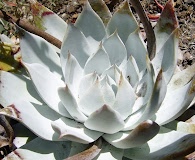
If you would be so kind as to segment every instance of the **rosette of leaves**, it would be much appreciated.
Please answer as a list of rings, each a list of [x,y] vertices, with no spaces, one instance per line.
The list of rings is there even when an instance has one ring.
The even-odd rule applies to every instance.
[[[139,27],[126,1],[112,16],[103,1],[98,0],[91,2],[95,12],[87,1],[82,12],[74,24],[67,24],[51,11],[45,11],[42,15],[43,24],[47,32],[63,42],[60,51],[52,45],[40,37],[24,31],[20,39],[20,44],[22,56],[21,61],[28,74],[16,74],[0,71],[0,101],[3,107],[0,113],[15,119],[22,123],[34,133],[37,137],[14,151],[5,158],[32,159],[112,159],[158,159],[182,156],[191,152],[195,141],[195,135],[171,129],[163,125],[172,122],[191,106],[195,93],[194,65],[182,71],[176,70],[176,64],[178,53],[178,24],[174,13],[172,0],[168,1],[154,29],[156,40],[156,50],[152,56],[146,48],[146,44],[141,37]],[[21,146],[15,141],[15,145]],[[16,127],[16,137],[18,132]]]

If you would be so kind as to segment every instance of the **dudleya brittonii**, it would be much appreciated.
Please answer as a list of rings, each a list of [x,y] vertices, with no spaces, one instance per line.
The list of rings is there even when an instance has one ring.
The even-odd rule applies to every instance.
[[[78,153],[75,149],[81,150],[86,148],[87,144],[91,143],[97,140],[101,137],[105,140],[104,145],[97,159],[120,159],[124,156],[129,158],[138,159],[146,158],[153,159],[174,153],[175,146],[171,146],[172,150],[168,149],[161,152],[163,147],[176,143],[180,147],[179,151],[186,147],[186,144],[180,143],[186,138],[188,142],[188,146],[192,146],[195,140],[195,136],[166,129],[161,127],[160,134],[156,135],[159,131],[159,125],[163,125],[172,121],[178,117],[188,108],[194,97],[194,66],[190,67],[183,71],[175,71],[176,67],[178,42],[177,31],[177,21],[174,14],[172,6],[172,1],[170,0],[167,4],[155,28],[156,41],[157,45],[156,54],[152,60],[148,58],[147,50],[145,44],[142,39],[137,23],[130,10],[127,2],[113,15],[109,21],[106,18],[102,20],[93,10],[88,2],[86,4],[82,13],[74,24],[67,24],[50,11],[43,12],[43,22],[47,32],[63,41],[59,57],[56,53],[56,48],[41,38],[25,31],[20,41],[22,55],[21,62],[29,73],[29,77],[25,75],[18,75],[1,71],[0,78],[0,86],[1,90],[0,99],[1,104],[5,107],[1,112],[18,120],[24,124],[37,135],[42,138],[51,141],[63,141],[68,140],[73,141],[70,154]],[[43,158],[58,159],[55,154],[57,149],[45,153],[55,153],[42,155],[40,149],[36,153],[17,148],[17,154],[10,154],[14,157],[18,154],[24,158],[29,156]],[[70,147],[70,143],[66,142],[53,142],[41,141],[44,148],[47,143],[58,145],[58,149],[57,154],[64,153],[59,146],[65,145]],[[158,139],[166,139],[161,144],[158,144]],[[188,73],[188,77],[183,78],[186,73]],[[107,14],[108,18],[112,15]],[[69,152],[68,148],[65,153]],[[140,148],[133,148],[141,146]]]

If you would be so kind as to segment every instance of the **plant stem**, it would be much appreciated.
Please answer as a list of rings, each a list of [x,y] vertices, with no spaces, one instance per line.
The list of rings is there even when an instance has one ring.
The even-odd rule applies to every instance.
[[[154,32],[151,24],[142,6],[141,5],[140,0],[130,0],[130,2],[133,6],[139,16],[142,23],[143,23],[144,29],[146,33],[147,41],[147,48],[150,60],[152,60],[154,58],[156,51],[156,40]]]
[[[1,10],[0,11],[0,18],[2,18],[7,21],[11,23],[16,24],[20,27],[30,32],[43,38],[50,43],[59,48],[61,48],[61,46],[62,42],[58,39],[49,34],[44,31],[43,31],[32,25],[28,22],[24,20],[20,19],[17,18]]]

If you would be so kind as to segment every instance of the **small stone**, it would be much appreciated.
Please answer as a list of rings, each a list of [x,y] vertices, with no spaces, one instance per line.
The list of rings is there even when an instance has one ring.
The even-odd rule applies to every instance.
[[[74,6],[71,5],[67,5],[67,9],[66,9],[68,13],[71,13],[75,11],[75,10]]]

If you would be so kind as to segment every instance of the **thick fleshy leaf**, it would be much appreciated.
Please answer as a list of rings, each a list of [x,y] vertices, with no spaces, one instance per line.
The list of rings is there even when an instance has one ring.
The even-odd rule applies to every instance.
[[[156,114],[154,118],[157,123],[162,125],[167,123],[179,117],[188,107],[193,99],[195,95],[195,91],[194,87],[195,83],[195,76],[189,83],[182,87],[178,89],[171,91],[167,92],[167,93],[163,102],[160,108]]]
[[[124,44],[121,40],[117,33],[118,32],[114,32],[110,37],[103,42],[103,45],[105,49],[109,56],[111,64],[112,65],[117,64],[115,65],[120,65],[124,59],[127,59],[127,52]]]
[[[162,68],[166,83],[168,84],[170,80],[174,73],[176,66],[178,50],[178,39],[177,35],[178,29],[176,29],[170,36],[160,50],[156,55],[154,59],[153,58],[152,63],[154,67],[155,74],[157,75],[157,74],[161,68]]]
[[[72,142],[71,147],[70,154],[68,158],[64,160],[77,160],[75,159],[84,160],[92,160],[92,159],[94,160],[95,156],[96,158],[97,156],[100,152],[102,148],[102,140],[101,138],[97,140],[92,146],[84,144]]]
[[[87,144],[93,142],[99,138],[103,133],[95,131],[90,130],[85,127],[84,125],[73,120],[71,120],[67,118],[61,118],[57,120],[53,122],[52,121],[52,126],[55,131],[58,132],[60,141],[61,140],[68,140],[80,143]]]
[[[136,98],[136,96],[133,90],[133,89],[127,80],[127,79],[124,78],[122,74],[121,74],[120,78],[117,92],[116,97],[116,99],[114,105],[111,107],[115,110],[120,113],[123,120],[125,120],[132,112],[132,108],[135,102]]]
[[[3,71],[0,71],[0,104],[4,107],[5,107],[12,104],[13,103],[20,100],[26,100],[36,104],[42,104],[42,101],[40,97],[34,87],[32,83],[29,79],[29,78],[23,75],[20,75]]]
[[[148,101],[151,96],[153,91],[154,83],[153,77],[154,75],[152,66],[149,60],[148,56],[146,56],[147,71],[146,69],[145,72],[141,73],[143,74],[143,76],[139,82],[137,86],[135,91],[137,96],[137,99],[134,106],[133,107],[133,113],[137,111],[144,106],[145,106],[145,105]]]
[[[133,114],[129,116],[125,122],[125,127],[124,129],[125,131],[128,130],[135,128],[140,123],[146,120],[151,118],[157,111],[160,107],[163,101],[166,94],[166,84],[164,79],[162,75],[162,70],[157,77],[153,90],[152,94],[146,106],[142,108]]]
[[[195,74],[195,64],[194,64],[190,66],[189,66],[185,69],[181,71],[174,74],[171,80],[168,85],[168,89],[170,90],[174,90],[179,88],[185,85],[192,79]]]
[[[90,56],[85,65],[84,70],[85,74],[87,74],[95,72],[100,75],[101,74],[105,71],[105,69],[109,68],[110,66],[110,61],[108,55],[102,45],[101,44],[97,52],[94,54]]]
[[[174,10],[174,4],[173,0],[169,0],[166,4],[156,25],[154,29],[155,34],[156,38],[156,53],[158,53],[162,47],[169,37],[172,32],[178,27],[178,23]]]
[[[96,160],[122,160],[123,154],[123,150],[115,147],[106,142],[103,142],[103,144],[99,155],[95,158],[93,159]]]
[[[101,82],[100,80],[101,85],[101,89],[103,96],[103,100],[104,98],[105,104],[107,104],[109,106],[113,106],[113,105],[115,101],[115,93],[112,88],[110,84],[109,83],[108,77],[106,75],[103,80],[102,78]]]
[[[110,77],[113,81],[114,79],[115,84],[118,85],[119,83],[121,72],[119,68],[115,65],[112,65],[111,67],[107,69],[103,72],[102,76],[108,76],[108,78],[109,82],[111,82]],[[110,84],[114,84],[112,83],[110,83]]]
[[[109,10],[107,6],[103,0],[88,0],[90,4],[93,9],[99,16],[102,20],[104,24],[105,25],[106,25],[112,16],[112,15]]]
[[[26,127],[21,123],[17,123],[13,125],[12,126],[12,127],[14,131],[14,137],[15,135],[13,142],[14,146],[17,148],[19,148],[28,143],[38,137]]]
[[[101,87],[99,79],[97,79],[94,83],[85,93],[81,98],[80,96],[80,102],[79,100],[78,105],[81,110],[85,115],[89,116],[89,115],[97,110],[102,107],[105,103],[103,95],[101,89]]]
[[[116,31],[116,29],[120,37],[123,42],[124,43],[125,43],[130,33],[131,33],[137,29],[138,27],[137,23],[130,9],[129,5],[127,1],[125,1],[124,5],[117,11],[114,14],[108,23],[107,29],[108,35],[110,35]]]
[[[10,106],[4,108],[0,110],[0,113],[11,117],[19,121],[25,125],[27,127],[34,133],[40,137],[44,139],[51,140],[58,140],[58,138],[59,137],[55,136],[55,131],[52,129],[51,124],[52,121],[57,119],[61,116],[49,108],[46,108],[49,106],[42,106],[34,104],[32,105],[30,102],[26,101],[19,101],[17,102],[16,102]]]
[[[64,87],[64,82],[52,73],[45,67],[39,64],[33,64],[23,63],[27,69],[34,84],[38,92],[41,97],[50,108],[51,108],[62,115],[66,116],[67,114],[67,112],[64,106],[60,106],[60,101],[61,101],[58,94],[58,88],[63,87]]]
[[[61,41],[62,41],[66,31],[67,27],[67,23],[56,14],[53,12],[47,9],[47,11],[43,12],[42,15],[42,19],[43,25],[45,28],[45,32],[46,32],[53,36]]]
[[[64,73],[63,72],[64,76],[65,82],[69,87],[71,91],[75,97],[76,99],[78,95],[78,89],[81,79],[83,75],[83,70],[80,66],[78,62],[74,56],[69,53],[67,56],[66,62],[65,63],[65,67],[62,69]]]
[[[121,70],[124,76],[129,82],[133,88],[137,86],[136,84],[138,83],[139,79],[139,70],[135,60],[133,57],[134,56],[130,56],[127,62],[122,63],[120,67],[119,65],[119,67]]]
[[[88,1],[87,1],[82,12],[77,19],[75,23],[75,26],[81,30],[84,33],[85,37],[89,37],[89,36],[98,41],[101,41],[104,37],[106,33],[104,25],[101,19],[97,14],[91,7]]]
[[[89,144],[78,143],[76,142],[71,142],[71,147],[69,157],[71,157],[80,153],[88,149],[89,145]]]
[[[86,75],[81,79],[79,87],[79,98],[81,98],[89,89],[94,83],[97,79],[98,75],[94,72],[95,73],[91,73],[87,75]]]
[[[156,123],[151,121],[152,120],[148,120],[144,122],[143,122],[132,131],[130,132],[119,132],[115,134],[112,135],[104,134],[103,137],[107,142],[111,144],[117,148],[121,148],[124,149],[137,147],[141,145],[142,145],[155,136],[158,132],[160,127]]]
[[[188,134],[180,132],[170,130],[166,128],[161,127],[160,132],[146,144],[140,147],[125,150],[124,155],[126,157],[132,159],[146,160],[146,159],[150,160],[165,159],[177,159],[184,158],[184,156],[192,152],[195,146],[195,135],[193,134]]]
[[[69,53],[70,52],[77,60],[81,66],[81,67],[85,67],[84,66],[89,56],[90,55],[92,54],[90,48],[90,47],[85,36],[84,35],[78,28],[73,25],[68,25],[68,26],[63,42],[61,49],[61,62],[62,68],[63,70],[66,60],[67,56]]]
[[[76,99],[74,97],[68,87],[67,85],[65,88],[59,88],[58,90],[59,96],[61,100],[61,101],[69,113],[76,121],[81,122],[85,122],[87,118],[80,110],[77,105]]]
[[[105,133],[112,134],[113,134],[123,129],[124,125],[124,122],[120,114],[116,111],[110,107],[106,105],[104,105],[99,109],[95,111],[95,112],[91,114],[85,122],[84,125],[88,128],[92,130],[93,130]]]
[[[127,56],[128,58],[132,55],[135,59],[140,72],[146,68],[146,58],[147,50],[145,45],[139,33],[139,29],[138,29],[129,35],[127,40],[125,44],[127,51]]]
[[[8,160],[12,159],[17,160],[25,160],[23,159],[30,160],[61,160],[68,157],[70,150],[70,144],[72,143],[65,141],[67,142],[59,142],[47,141],[40,138],[37,138],[24,146],[23,145],[22,149],[17,149],[4,158],[4,160]]]
[[[62,77],[62,73],[61,68],[60,59],[56,52],[55,52],[51,46],[52,45],[42,38],[38,36],[23,30],[23,34],[20,38],[20,45],[22,56],[22,61],[26,63],[38,63],[46,67],[52,72],[57,74],[60,78]]]

